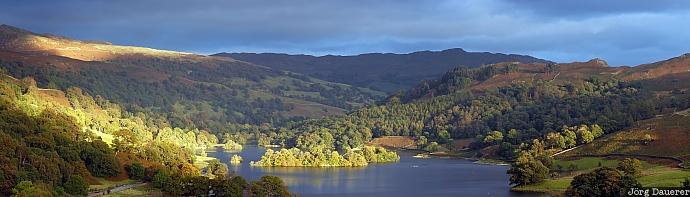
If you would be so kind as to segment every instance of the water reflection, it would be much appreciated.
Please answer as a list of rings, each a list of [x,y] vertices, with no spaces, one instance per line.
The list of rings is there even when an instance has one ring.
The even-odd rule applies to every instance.
[[[251,167],[248,162],[259,160],[265,149],[254,146],[246,146],[240,153],[223,152],[222,146],[213,152],[208,152],[209,156],[218,158],[223,162],[227,164],[230,170],[250,181],[256,180],[265,175],[272,175],[280,177],[288,186],[290,190],[304,196],[409,196],[515,196],[520,194],[510,192],[507,183],[506,166],[477,165],[465,160],[445,159],[427,159],[413,158],[411,153],[400,152],[401,161],[397,163],[385,164],[371,164],[367,167],[325,168],[301,167]],[[238,154],[244,159],[240,165],[230,165],[230,159],[233,154]]]

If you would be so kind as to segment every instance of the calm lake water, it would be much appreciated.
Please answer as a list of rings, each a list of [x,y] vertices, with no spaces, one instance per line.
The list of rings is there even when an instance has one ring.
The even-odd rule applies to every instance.
[[[222,162],[227,164],[230,170],[250,181],[256,180],[265,175],[272,175],[280,177],[288,186],[290,191],[306,197],[317,196],[327,196],[331,197],[344,196],[393,196],[397,197],[412,196],[536,196],[533,194],[529,194],[510,192],[508,185],[507,167],[505,166],[475,164],[468,160],[431,158],[414,158],[412,153],[403,151],[398,153],[401,157],[400,163],[374,164],[366,167],[350,168],[309,168],[287,167],[251,167],[248,161],[257,161],[266,149],[253,146],[245,146],[241,152],[237,153],[224,152],[219,146],[216,151],[208,152],[208,156],[219,158]],[[242,164],[235,166],[229,163],[229,158],[235,154],[239,154],[244,160]]]

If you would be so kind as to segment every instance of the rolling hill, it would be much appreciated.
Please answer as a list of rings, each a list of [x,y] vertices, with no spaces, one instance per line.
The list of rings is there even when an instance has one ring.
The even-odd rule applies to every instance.
[[[598,155],[603,156],[611,155],[652,156],[674,158],[681,160],[686,168],[690,159],[690,119],[689,109],[684,111],[662,115],[649,119],[639,121],[629,128],[608,135],[558,156],[564,158],[576,156]]]
[[[212,56],[230,57],[242,61],[250,62],[283,70],[291,71],[326,80],[354,85],[362,87],[367,87],[388,92],[393,92],[399,90],[405,90],[413,86],[422,80],[433,79],[447,71],[459,66],[476,67],[482,65],[502,62],[543,63],[548,63],[549,61],[523,55],[480,52],[469,52],[456,48],[439,51],[422,51],[405,54],[381,53],[373,53],[350,56],[339,56],[329,55],[323,56],[295,55],[272,53],[220,53]]]
[[[176,127],[210,129],[216,132],[227,132],[227,124],[255,124],[270,123],[279,124],[289,120],[337,115],[372,102],[386,95],[380,92],[343,84],[329,82],[290,72],[277,70],[225,57],[213,57],[187,53],[129,46],[119,46],[104,42],[81,41],[59,36],[35,33],[3,24],[0,28],[0,67],[2,71],[17,78],[31,77],[35,79],[40,87],[65,90],[70,87],[79,87],[92,96],[102,96],[125,107],[134,113],[145,113],[149,118],[169,122]]]
[[[496,63],[473,68],[461,67],[449,71],[436,80],[425,81],[406,92],[392,95],[377,105],[358,109],[343,117],[336,117],[323,120],[307,121],[292,127],[297,138],[308,136],[315,130],[330,131],[339,148],[355,147],[361,140],[384,136],[412,136],[420,140],[418,146],[438,151],[436,146],[445,144],[452,149],[452,139],[471,140],[472,144],[465,146],[481,156],[511,160],[524,143],[529,143],[536,139],[545,140],[546,134],[583,125],[600,128],[607,134],[630,128],[637,122],[653,118],[660,115],[690,107],[690,96],[687,83],[682,82],[690,76],[690,64],[685,63],[690,57],[685,55],[679,57],[635,67],[609,67],[605,60],[595,59],[584,62],[562,63]]]

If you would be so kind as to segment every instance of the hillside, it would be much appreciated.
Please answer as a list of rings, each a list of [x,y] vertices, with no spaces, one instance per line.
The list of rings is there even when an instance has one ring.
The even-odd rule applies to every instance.
[[[334,139],[336,148],[355,147],[376,137],[385,136],[415,136],[420,147],[430,150],[436,150],[445,144],[450,148],[454,138],[473,141],[468,147],[479,156],[512,160],[523,145],[535,139],[545,140],[547,134],[575,130],[572,146],[589,142],[580,135],[590,135],[593,130],[597,130],[595,138],[603,134],[611,133],[631,127],[635,122],[653,118],[658,115],[690,107],[690,96],[687,92],[687,84],[679,82],[690,76],[690,72],[677,72],[652,78],[632,78],[626,77],[641,72],[639,67],[609,67],[604,60],[595,59],[590,61],[558,64],[548,63],[500,63],[471,68],[462,67],[451,70],[437,80],[425,81],[409,91],[391,96],[378,105],[359,109],[343,117],[337,117],[321,120],[307,121],[289,128],[297,134],[294,138],[319,138],[310,134],[315,130],[329,131]],[[654,63],[659,69],[674,69],[689,65],[673,63],[689,58],[685,56]],[[299,140],[295,146],[300,146]]]
[[[363,88],[320,80],[298,74],[273,69],[224,57],[212,57],[186,53],[137,47],[113,45],[109,43],[82,41],[51,35],[39,34],[2,24],[0,31],[0,64],[3,71],[17,78],[32,77],[36,80],[39,86],[65,90],[70,87],[79,87],[90,94],[102,96],[119,104],[134,112],[147,114],[149,119],[165,120],[176,127],[209,129],[215,132],[228,132],[227,124],[257,124],[268,123],[281,124],[288,120],[322,117],[328,115],[338,115],[383,97],[383,93]]]
[[[604,155],[617,154],[647,156],[657,156],[681,159],[686,167],[690,161],[690,121],[690,117],[689,110],[685,110],[679,112],[657,116],[657,117],[637,122],[631,127],[611,134],[558,156],[563,158],[584,155]]]
[[[291,71],[326,80],[354,85],[362,87],[367,87],[388,92],[393,92],[399,90],[405,90],[426,79],[433,79],[451,69],[460,66],[476,67],[482,65],[502,62],[547,63],[548,61],[528,56],[520,55],[482,52],[468,52],[457,48],[440,51],[422,51],[405,54],[381,53],[373,53],[350,56],[337,56],[331,55],[323,56],[295,55],[271,53],[220,53],[212,56],[230,57],[239,60],[254,63],[279,69]]]
[[[231,178],[212,178],[227,175],[227,166],[222,165],[226,171],[201,176],[202,166],[197,164],[206,162],[199,157],[207,148],[219,143],[218,137],[204,130],[171,127],[164,121],[149,120],[141,113],[133,114],[124,110],[119,106],[101,97],[93,97],[78,88],[70,88],[65,91],[38,87],[32,78],[17,79],[0,73],[0,141],[4,144],[0,151],[0,196],[85,196],[97,191],[104,193],[116,184],[127,184],[141,186],[140,182],[145,181],[158,191],[165,191],[165,195],[182,196],[198,196],[208,194],[211,189],[215,194],[242,195],[247,181],[238,176]],[[206,189],[193,190],[190,186]],[[210,166],[205,169],[213,171]]]

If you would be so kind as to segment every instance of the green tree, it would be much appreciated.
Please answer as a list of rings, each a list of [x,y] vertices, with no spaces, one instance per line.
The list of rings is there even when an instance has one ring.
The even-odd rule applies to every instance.
[[[576,146],[577,142],[577,134],[573,131],[569,129],[564,129],[563,133],[563,137],[565,142],[565,148],[571,148]]]
[[[595,196],[625,196],[627,189],[634,187],[641,187],[641,184],[631,176],[623,174],[615,169],[604,167],[595,170],[589,173],[579,175],[574,178],[566,192],[566,196],[584,197]]]
[[[484,143],[495,144],[499,143],[503,141],[503,137],[504,137],[502,132],[498,131],[493,131],[489,133],[488,133],[484,139],[483,141]]]
[[[179,171],[178,171],[180,176],[185,177],[191,177],[200,176],[201,174],[200,170],[197,167],[190,163],[183,163],[178,167]]]
[[[39,189],[35,187],[31,181],[22,181],[16,185],[12,190],[13,196],[38,196],[39,190]]]
[[[225,179],[228,175],[229,170],[228,169],[227,165],[222,163],[219,160],[216,159],[209,161],[207,168],[207,174],[208,174],[210,178],[221,179]]]
[[[598,138],[604,135],[604,131],[598,124],[594,124],[590,126],[592,135],[595,137],[593,138]]]
[[[117,175],[119,172],[119,163],[109,146],[104,142],[100,140],[96,140],[91,143],[84,143],[84,147],[80,155],[86,166],[93,175],[98,177],[113,176]]]
[[[565,138],[558,133],[554,132],[549,132],[546,137],[546,141],[545,141],[547,145],[548,146],[552,148],[566,148],[566,142]]]
[[[236,176],[228,180],[227,179],[213,180],[211,184],[211,188],[216,196],[242,197],[244,196],[244,189],[247,188],[247,182],[241,176]]]
[[[509,180],[511,184],[518,186],[537,183],[543,182],[549,176],[549,168],[547,167],[553,165],[553,158],[544,150],[544,146],[539,140],[535,139],[532,143],[530,149],[520,152],[518,157],[507,172],[510,176]]]
[[[627,158],[618,163],[617,169],[623,172],[627,175],[633,176],[634,177],[638,177],[641,175],[642,167],[641,161],[637,159],[633,158]]]
[[[450,141],[451,137],[448,131],[446,130],[442,130],[438,132],[438,142],[442,144],[448,143]]]
[[[234,151],[238,151],[243,149],[242,145],[232,140],[228,139],[224,145],[224,148],[227,150]]]
[[[426,136],[420,136],[418,137],[417,138],[415,144],[418,146],[416,147],[421,147],[425,146],[428,142],[428,138],[427,140]]]
[[[171,176],[169,172],[166,170],[158,170],[154,176],[152,181],[154,186],[158,188],[163,188],[167,186],[171,180]]]
[[[284,183],[279,177],[273,176],[263,176],[257,181],[252,182],[250,189],[252,196],[261,197],[287,197],[291,196],[287,188]]]
[[[244,159],[240,156],[236,154],[232,156],[230,160],[230,163],[234,165],[240,164],[243,160]]]
[[[515,129],[510,129],[508,132],[507,136],[511,141],[511,143],[517,143],[517,140],[518,142],[520,136],[519,132]]]
[[[140,163],[134,163],[130,165],[128,165],[126,166],[126,170],[128,175],[131,179],[140,180],[144,178],[145,174],[145,170],[144,166]]]
[[[510,183],[520,186],[530,184],[543,182],[548,176],[549,169],[541,162],[532,157],[520,156],[508,171],[510,175]]]
[[[588,126],[584,125],[582,125],[577,129],[577,133],[579,137],[578,139],[580,144],[586,144],[594,140],[594,136],[595,137],[590,130]]]
[[[84,195],[88,194],[88,189],[89,185],[81,176],[73,175],[63,184],[64,188],[65,192],[66,192],[73,195]]]
[[[431,152],[435,152],[438,151],[439,147],[439,144],[436,142],[433,142],[429,143],[425,148],[424,146],[424,150]]]

